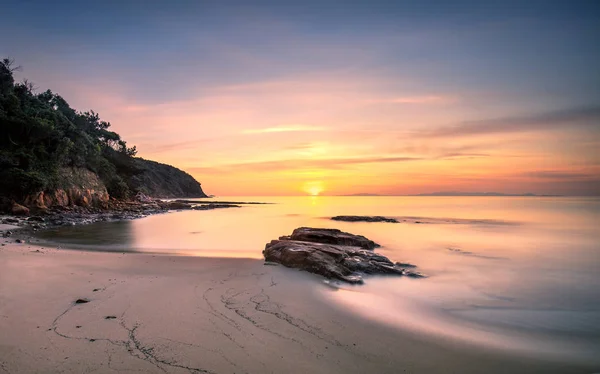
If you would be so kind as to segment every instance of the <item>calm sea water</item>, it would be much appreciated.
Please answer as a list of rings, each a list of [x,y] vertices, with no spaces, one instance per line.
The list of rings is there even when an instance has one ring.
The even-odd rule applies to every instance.
[[[316,292],[337,306],[393,326],[444,339],[514,351],[519,354],[537,355],[555,359],[600,363],[600,256],[600,198],[464,197],[236,197],[225,200],[269,202],[273,204],[208,211],[186,211],[148,217],[140,220],[67,227],[41,233],[42,238],[80,248],[203,256],[261,258],[266,243],[301,226],[338,228],[349,232],[364,235],[383,245],[377,251],[393,260],[414,263],[429,277],[425,279],[382,277],[368,278],[364,286],[342,286],[336,293],[327,287],[318,287]],[[328,220],[333,215],[380,215],[397,218],[403,223],[348,223]]]

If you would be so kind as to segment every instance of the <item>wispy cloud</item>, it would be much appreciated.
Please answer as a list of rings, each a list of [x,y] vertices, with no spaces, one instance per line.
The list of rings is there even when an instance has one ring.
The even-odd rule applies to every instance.
[[[444,153],[437,157],[440,159],[450,159],[469,158],[474,158],[491,157],[491,154],[487,153],[467,153],[455,152],[453,153]]]
[[[581,172],[575,172],[555,170],[542,170],[538,171],[534,171],[523,173],[522,176],[535,178],[538,179],[561,180],[579,180],[598,179],[598,174],[587,173]]]
[[[351,165],[379,163],[391,163],[417,161],[422,160],[422,158],[412,157],[395,157],[397,156],[387,157],[376,156],[372,157],[352,158],[309,159],[295,159],[236,163],[206,167],[199,167],[187,169],[191,173],[205,173],[218,174],[236,172],[245,172],[289,170],[308,169],[339,169]]]
[[[243,130],[242,134],[257,134],[270,133],[293,132],[312,132],[325,131],[328,129],[325,127],[318,126],[298,125],[290,125],[286,126],[280,126],[263,128],[255,129],[249,129]]]
[[[455,101],[457,99],[449,96],[428,95],[424,96],[414,96],[396,97],[384,101],[391,103],[400,104],[437,104],[450,103]]]
[[[437,137],[460,136],[504,133],[525,132],[557,129],[568,125],[571,126],[575,125],[587,127],[600,126],[600,106],[589,106],[542,113],[528,116],[518,116],[484,120],[468,121],[452,126],[443,127],[429,131],[422,132],[421,135],[429,137]]]

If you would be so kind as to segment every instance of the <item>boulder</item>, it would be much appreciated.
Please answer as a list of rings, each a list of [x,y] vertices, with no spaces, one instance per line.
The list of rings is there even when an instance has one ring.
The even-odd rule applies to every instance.
[[[263,252],[265,260],[269,263],[278,263],[287,267],[301,269],[309,272],[355,284],[363,283],[362,274],[378,274],[401,275],[416,277],[422,277],[420,273],[413,272],[407,269],[415,265],[400,263],[394,263],[384,256],[377,254],[372,250],[359,246],[353,246],[341,244],[331,244],[335,237],[339,237],[341,242],[363,243],[369,240],[362,236],[355,235],[337,230],[323,229],[303,228],[294,230],[293,234],[268,243]],[[312,239],[310,241],[296,240],[299,237]],[[322,237],[326,242],[319,243],[315,240]]]
[[[302,227],[294,230],[290,236],[285,236],[278,238],[281,240],[290,240],[311,242],[347,246],[353,246],[371,250],[381,245],[360,235],[355,235],[335,229],[313,228]]]
[[[15,202],[14,202],[11,209],[11,213],[15,215],[29,215],[30,211],[29,208],[26,207]]]
[[[90,204],[90,200],[88,196],[85,195],[87,194],[82,194],[82,195],[77,203],[79,204],[77,205],[84,207],[88,207]]]
[[[46,210],[47,208],[46,204],[45,203],[45,195],[43,191],[28,196],[25,198],[24,205],[38,210]]]
[[[53,196],[48,196],[46,202],[46,206],[56,205],[61,207],[65,207],[69,205],[69,197],[67,193],[64,189],[59,189],[55,191],[54,190]]]
[[[355,222],[379,222],[398,223],[397,219],[380,216],[335,216],[330,219],[338,221]]]
[[[153,203],[154,201],[154,199],[153,199],[142,192],[138,192],[135,197],[135,201],[141,202],[144,203]]]

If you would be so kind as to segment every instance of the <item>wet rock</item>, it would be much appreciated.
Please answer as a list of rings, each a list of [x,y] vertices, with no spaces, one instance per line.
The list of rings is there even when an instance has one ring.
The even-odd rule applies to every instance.
[[[39,216],[32,216],[28,218],[27,217],[27,221],[32,222],[44,222],[44,218],[43,218]]]
[[[167,204],[167,208],[170,209],[174,210],[187,209],[191,209],[192,206],[189,204],[176,201],[172,201]]]
[[[355,222],[381,222],[396,223],[400,223],[396,219],[379,216],[335,216],[330,219],[338,221]]]
[[[191,209],[198,210],[208,210],[224,208],[237,208],[241,207],[240,205],[230,204],[221,204],[212,203],[208,204],[203,204],[195,206]]]
[[[24,241],[20,239],[16,239],[15,242],[16,243],[20,243],[18,244],[24,243]]]
[[[354,284],[363,283],[362,274],[378,274],[401,275],[419,277],[423,275],[405,269],[411,264],[397,265],[384,256],[377,254],[372,250],[357,246],[330,243],[334,234],[342,237],[341,242],[363,243],[368,238],[335,230],[327,230],[323,235],[323,229],[301,228],[294,230],[293,235],[282,237],[278,240],[274,240],[267,244],[263,252],[264,257],[267,262],[279,263],[287,267],[300,269],[327,277]],[[313,239],[310,241],[297,240],[297,237]],[[317,242],[317,238],[323,238],[324,242]]]
[[[278,239],[283,240],[290,240],[311,242],[347,246],[353,246],[371,250],[380,245],[360,235],[356,235],[341,231],[336,229],[310,228],[302,227],[294,230],[291,236],[283,236]]]

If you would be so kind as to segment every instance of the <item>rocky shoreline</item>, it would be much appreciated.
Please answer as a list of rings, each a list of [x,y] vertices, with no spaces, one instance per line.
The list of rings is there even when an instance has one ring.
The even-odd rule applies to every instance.
[[[112,200],[99,207],[73,205],[69,206],[54,206],[44,209],[30,209],[24,206],[14,203],[10,215],[0,216],[0,224],[10,225],[18,227],[19,235],[15,235],[16,240],[21,240],[39,230],[60,227],[95,223],[138,219],[152,215],[166,213],[171,211],[192,210],[208,210],[241,207],[244,203],[213,201],[178,200],[168,201],[152,198],[138,194],[134,200]],[[9,230],[2,233],[5,238],[17,233]]]

